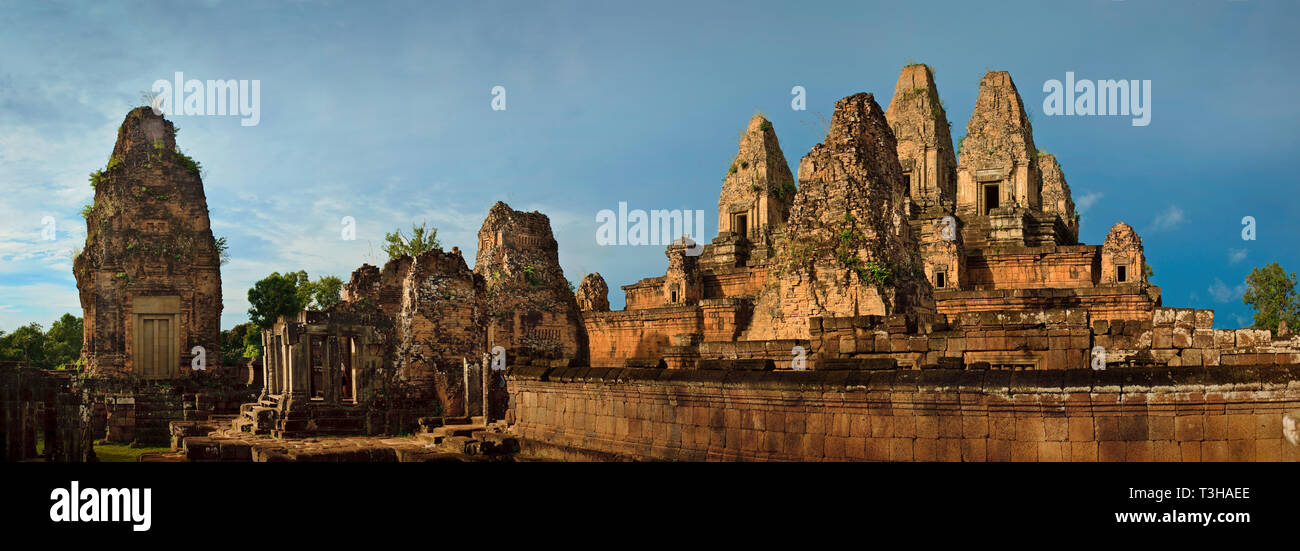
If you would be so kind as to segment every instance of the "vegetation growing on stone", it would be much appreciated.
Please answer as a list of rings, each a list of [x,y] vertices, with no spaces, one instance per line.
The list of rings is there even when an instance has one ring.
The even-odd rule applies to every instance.
[[[426,251],[433,250],[441,250],[442,246],[437,237],[437,228],[428,226],[426,222],[418,225],[412,224],[410,238],[405,237],[400,228],[384,236],[387,244],[384,249],[390,260],[406,255],[414,257]]]

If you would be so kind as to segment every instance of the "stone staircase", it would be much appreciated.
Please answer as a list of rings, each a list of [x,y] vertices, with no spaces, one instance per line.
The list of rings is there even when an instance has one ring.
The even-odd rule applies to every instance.
[[[240,416],[232,420],[232,429],[238,432],[260,435],[270,434],[276,428],[277,409],[277,401],[273,398],[267,397],[258,402],[241,404]]]
[[[415,435],[421,440],[452,453],[462,453],[470,456],[509,454],[520,451],[517,439],[509,433],[507,424],[503,421],[488,424],[481,415],[471,417],[426,417],[420,419],[421,432]]]

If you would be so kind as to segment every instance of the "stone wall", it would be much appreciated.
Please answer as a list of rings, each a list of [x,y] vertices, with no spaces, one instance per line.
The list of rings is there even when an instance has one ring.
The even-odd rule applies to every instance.
[[[12,362],[0,362],[0,457],[9,462],[32,460],[42,457],[45,461],[62,462],[84,462],[93,456],[90,411],[82,393],[72,387],[73,372],[49,371],[26,367]],[[38,439],[43,440],[44,449],[38,457]]]
[[[812,370],[823,360],[863,358],[892,358],[905,368],[932,365],[971,365],[984,361],[996,368],[1050,370],[1091,368],[1095,356],[1109,368],[1139,366],[1154,367],[1276,365],[1300,364],[1300,335],[1275,338],[1269,330],[1212,330],[1213,310],[1157,308],[1145,319],[1106,319],[1083,309],[1060,309],[1037,312],[970,312],[945,317],[873,316],[811,319],[812,336],[808,350]]]
[[[666,347],[670,346],[672,337],[682,334],[700,334],[702,330],[702,317],[700,308],[689,306],[677,306],[638,310],[605,312],[582,312],[589,341],[590,364],[598,366],[621,367],[627,359],[661,358]]]
[[[1300,407],[1300,365],[1229,368],[1118,369],[1101,371],[1016,372],[969,370],[792,371],[788,372],[516,367],[508,378],[514,423],[524,447],[544,454],[549,449],[588,451],[591,457],[658,460],[921,461],[1300,461],[1300,447],[1289,444],[1283,437],[1283,414]],[[545,441],[549,446],[529,446],[532,441]]]

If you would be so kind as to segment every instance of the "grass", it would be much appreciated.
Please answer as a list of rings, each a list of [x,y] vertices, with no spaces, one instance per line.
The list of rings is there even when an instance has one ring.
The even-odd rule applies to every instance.
[[[166,452],[171,451],[169,447],[165,446],[151,447],[133,447],[130,445],[122,444],[95,443],[94,450],[96,455],[100,462],[137,462],[140,455],[150,452]]]

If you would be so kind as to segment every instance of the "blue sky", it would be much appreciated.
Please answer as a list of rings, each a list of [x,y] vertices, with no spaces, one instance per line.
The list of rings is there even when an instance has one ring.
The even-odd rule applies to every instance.
[[[1239,300],[1249,268],[1275,261],[1299,271],[1300,204],[1293,161],[1300,148],[1297,61],[1300,5],[1289,1],[863,2],[367,2],[41,3],[0,1],[0,294],[0,331],[80,311],[69,256],[86,235],[79,209],[94,197],[86,175],[107,162],[119,123],[153,82],[183,71],[187,78],[261,80],[261,124],[244,128],[236,117],[175,117],[181,147],[203,164],[214,233],[229,238],[233,260],[223,268],[224,328],[246,320],[246,289],[272,271],[299,270],[345,278],[362,263],[383,264],[382,233],[423,220],[437,227],[444,247],[459,246],[472,261],[481,220],[495,200],[550,215],[569,280],[597,270],[609,281],[614,308],[623,306],[621,286],[664,273],[663,247],[598,247],[595,214],[625,201],[631,209],[704,209],[708,239],[716,235],[716,198],[740,132],[756,109],[771,118],[791,167],[821,138],[836,99],[865,90],[886,106],[900,68],[910,60],[931,64],[957,140],[962,135],[987,69],[1010,71],[1031,113],[1038,148],[1057,154],[1082,214],[1081,239],[1099,245],[1112,223],[1125,220],[1140,233],[1167,306],[1215,308],[1219,328],[1249,325],[1249,311]],[[1071,71],[1079,78],[1152,80],[1151,125],[1134,128],[1126,117],[1050,117],[1043,114],[1044,82]],[[793,86],[807,89],[807,111],[790,109]],[[339,239],[344,215],[357,220],[356,241]],[[1241,218],[1257,220],[1257,241],[1241,240]],[[506,87],[506,111],[491,110],[493,86]],[[43,216],[56,218],[57,240],[41,240]]]

